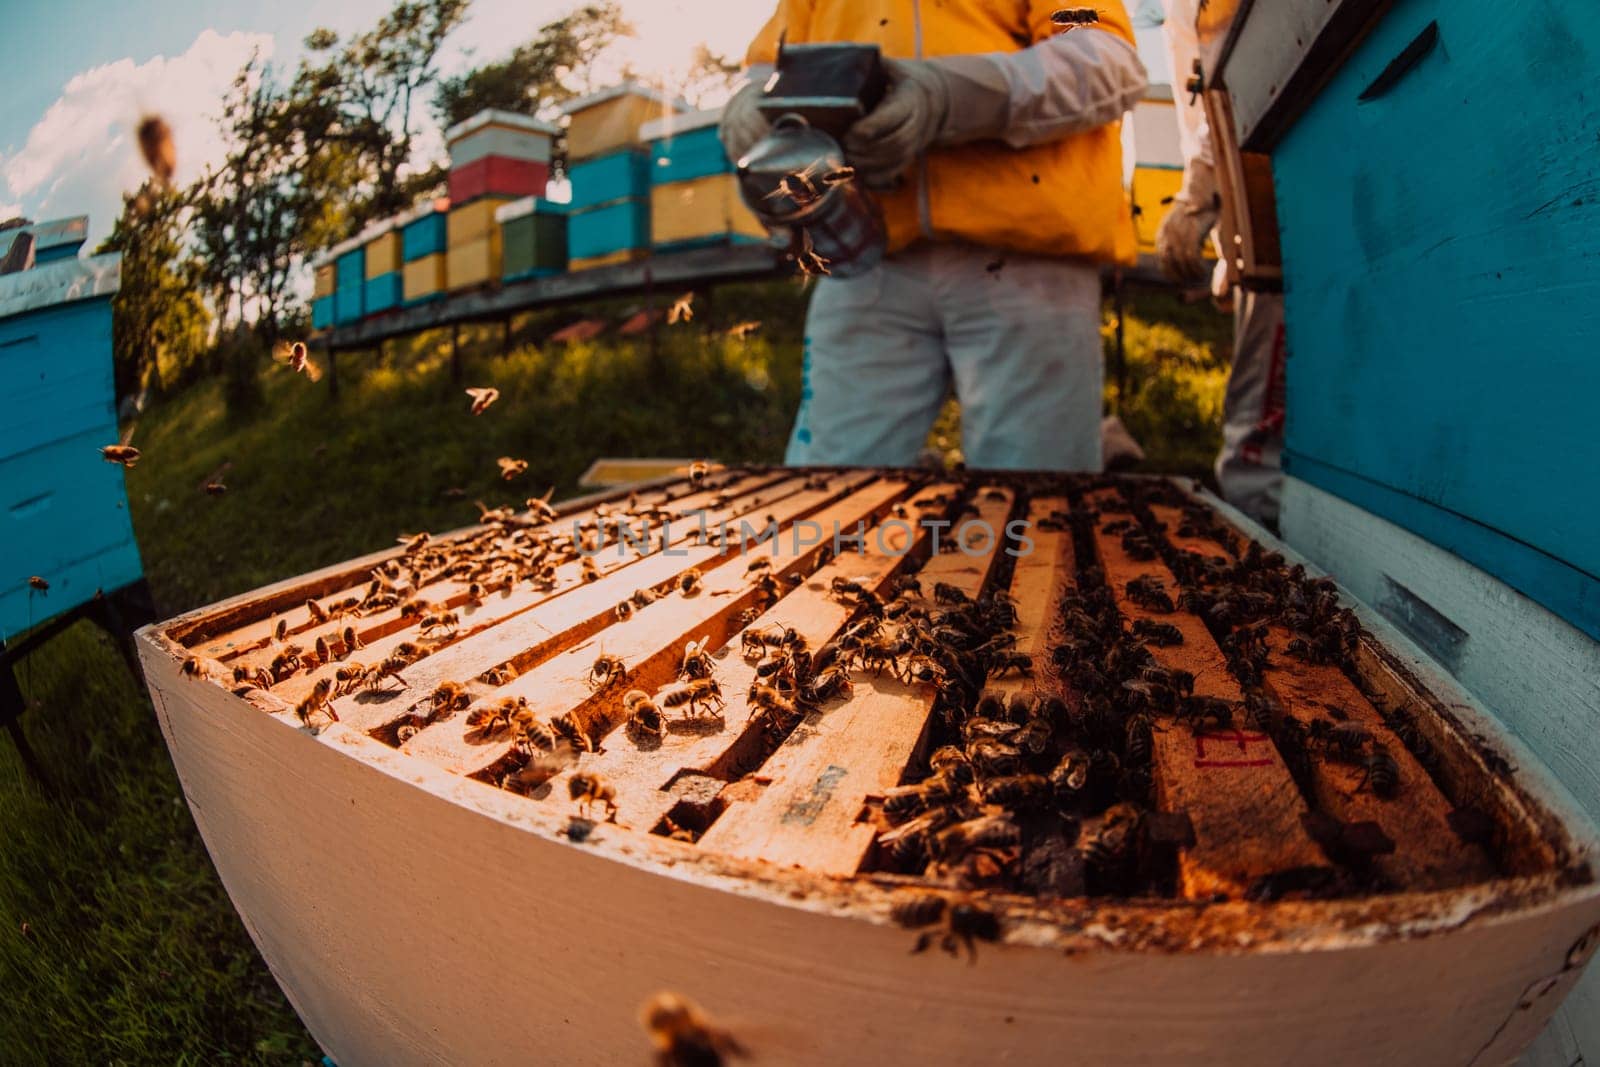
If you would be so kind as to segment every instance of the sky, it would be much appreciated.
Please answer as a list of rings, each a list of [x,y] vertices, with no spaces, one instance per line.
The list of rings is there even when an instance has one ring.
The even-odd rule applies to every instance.
[[[124,191],[135,190],[146,175],[130,138],[140,116],[154,111],[168,120],[179,148],[178,181],[188,183],[222,152],[214,121],[219,102],[236,72],[255,52],[287,72],[303,54],[301,42],[311,30],[323,25],[342,34],[368,28],[391,6],[392,0],[160,0],[3,0],[7,37],[26,46],[7,49],[4,79],[5,107],[0,110],[0,220],[21,213],[38,220],[88,212],[91,247],[110,231]],[[702,43],[737,58],[775,5],[767,0],[622,0],[625,14],[638,30],[637,38],[620,43],[615,57],[645,74],[669,75],[685,66],[695,45]],[[513,45],[534,35],[539,27],[577,6],[576,0],[473,0],[470,19],[446,41],[441,66],[447,74],[505,55]],[[1154,81],[1166,81],[1159,30],[1141,32],[1141,49]]]

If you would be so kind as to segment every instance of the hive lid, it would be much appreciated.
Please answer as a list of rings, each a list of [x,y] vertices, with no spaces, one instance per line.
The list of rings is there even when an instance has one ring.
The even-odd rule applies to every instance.
[[[0,277],[0,319],[46,307],[115,294],[120,287],[121,253],[113,253],[83,258],[66,259]]]
[[[722,108],[712,108],[683,113],[674,114],[651,120],[641,125],[639,132],[640,139],[644,141],[664,140],[679,134],[683,134],[710,126],[715,126],[720,123]]]
[[[670,98],[660,91],[637,82],[629,81],[570,101],[562,107],[562,113],[568,116],[627,95],[633,95],[659,103],[678,112],[690,111],[690,105],[681,98]]]
[[[448,128],[444,136],[448,145],[491,125],[504,126],[528,132],[542,133],[553,137],[560,133],[559,127],[533,116],[507,110],[490,108],[482,111]]]

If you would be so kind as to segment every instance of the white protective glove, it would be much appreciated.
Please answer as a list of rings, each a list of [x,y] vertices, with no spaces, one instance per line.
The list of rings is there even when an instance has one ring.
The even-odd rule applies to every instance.
[[[750,82],[733,95],[725,106],[720,122],[719,136],[729,159],[736,164],[753,146],[770,132],[770,123],[758,108],[766,78],[757,79],[753,71]]]
[[[1202,249],[1208,236],[1215,227],[1219,218],[1220,204],[1214,167],[1203,160],[1193,159],[1185,170],[1183,183],[1156,235],[1156,252],[1160,268],[1166,276],[1177,282],[1196,282],[1203,277]]]

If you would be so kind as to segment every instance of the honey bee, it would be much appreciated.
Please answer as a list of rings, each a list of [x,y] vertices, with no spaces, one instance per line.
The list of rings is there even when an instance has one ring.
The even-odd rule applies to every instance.
[[[1370,732],[1358,723],[1350,722],[1336,722],[1319,717],[1311,722],[1309,728],[1310,736],[1336,758],[1348,761],[1360,760],[1365,747],[1372,739]]]
[[[470,399],[470,414],[475,416],[483,414],[500,396],[498,389],[491,387],[477,387],[464,390]]]
[[[498,687],[506,684],[518,676],[516,669],[508,664],[486,670],[478,676],[478,680],[492,686]]]
[[[551,522],[558,518],[559,514],[554,506],[550,503],[550,499],[554,492],[554,486],[551,486],[543,496],[528,498],[525,503],[530,512],[530,519],[535,525]]]
[[[697,717],[702,714],[720,718],[720,709],[725,707],[720,685],[715,678],[701,678],[667,694],[662,701],[663,706],[671,709],[684,708],[684,718]]]
[[[532,709],[528,707],[525,700],[519,698],[518,705],[510,715],[510,726],[513,742],[521,748],[525,749],[530,747],[545,752],[554,752],[559,742],[556,732],[549,726],[539,721]]]
[[[605,689],[624,680],[627,673],[627,667],[619,657],[603,653],[595,660],[588,677],[588,684],[592,690],[597,691]]]
[[[625,600],[618,603],[613,610],[614,615],[617,621],[625,621],[631,617],[635,610],[631,601]]]
[[[342,695],[351,692],[367,680],[371,673],[372,669],[366,665],[354,662],[349,662],[336,669],[334,675],[336,686],[336,693]]]
[[[964,591],[950,583],[939,582],[934,585],[933,596],[936,603],[948,605],[961,605],[967,603],[970,599]]]
[[[601,572],[593,557],[585,557],[581,564],[581,571],[582,579],[585,583],[597,581],[601,576]]]
[[[364,648],[364,643],[353,626],[346,626],[341,633],[341,639],[344,650],[347,655],[352,651]],[[397,651],[408,647],[403,644]]]
[[[664,738],[666,733],[664,717],[660,708],[643,690],[634,689],[627,692],[622,701],[624,711],[628,713],[627,731],[633,736],[653,738],[657,740]]]
[[[526,697],[506,697],[489,704],[475,707],[467,715],[464,725],[470,740],[493,741],[500,740],[511,733],[513,726],[513,717],[521,710],[527,707]]]
[[[704,461],[694,461],[689,468],[688,476],[692,487],[696,489],[701,488],[709,472],[709,465]]]
[[[748,321],[739,323],[728,329],[727,336],[741,340],[746,340],[760,330],[762,325],[760,321]]]
[[[286,618],[279,618],[276,623],[273,630],[273,641],[280,643],[286,639],[288,632],[288,624]]]
[[[713,672],[715,664],[706,648],[709,642],[709,637],[703,637],[697,641],[692,641],[686,644],[683,657],[677,674],[677,678],[689,680],[709,677]]]
[[[615,802],[616,794],[614,787],[598,774],[580,771],[572,775],[568,783],[570,799],[577,803],[584,814],[588,814],[593,804],[599,803],[605,806],[607,812],[606,821],[614,821],[618,808]]]
[[[667,325],[675,325],[681,322],[690,322],[693,318],[693,309],[692,304],[694,296],[694,292],[689,292],[678,298],[670,307],[667,314]]]
[[[410,666],[411,661],[407,658],[400,655],[391,655],[370,671],[364,680],[366,688],[375,689],[382,685],[387,679],[392,677],[403,686],[408,684],[400,673],[406,668]]]
[[[400,725],[396,728],[396,741],[397,745],[403,745],[408,742],[420,732],[420,728],[413,723],[408,722]]]
[[[300,669],[303,665],[302,655],[303,651],[298,645],[288,645],[271,662],[269,669],[275,678],[280,680]]]
[[[421,617],[418,624],[419,631],[424,634],[430,634],[435,630],[446,630],[452,632],[459,628],[459,617],[457,613],[452,611],[438,611],[426,614]]]
[[[925,951],[935,943],[936,937],[941,950],[952,956],[958,956],[960,947],[965,946],[970,963],[976,963],[976,941],[997,942],[1001,935],[1000,919],[994,912],[969,901],[959,901],[950,905],[947,911],[943,909],[945,924],[942,936],[938,936],[935,931],[924,931],[918,938],[911,951],[913,955]],[[933,910],[932,904],[925,904],[921,906],[924,914]],[[938,922],[937,915],[931,921]]]
[[[694,595],[700,590],[701,576],[700,570],[691,568],[681,574],[677,580],[677,584],[681,593],[686,596]]]
[[[320,625],[329,621],[329,615],[315,599],[308,599],[305,605],[311,625]]]
[[[525,473],[528,467],[528,461],[511,457],[503,456],[496,460],[503,480],[511,481]]]
[[[318,681],[309,695],[294,708],[294,713],[303,725],[311,725],[311,717],[319,711],[326,715],[333,722],[339,721],[330,699],[334,683],[330,679],[324,678]]]
[[[712,1024],[695,1004],[676,993],[660,992],[651,997],[641,1009],[640,1020],[654,1045],[656,1067],[721,1067],[727,1057],[744,1057],[749,1053],[732,1035]]]
[[[560,741],[564,742],[574,750],[594,752],[594,746],[587,732],[571,711],[550,720],[550,726]]]
[[[448,715],[464,710],[470,706],[473,698],[466,688],[460,684],[452,681],[447,681],[440,684],[431,695],[430,702],[434,716]]]
[[[326,637],[319,635],[316,639],[314,650],[317,660],[319,664],[327,664],[333,660],[331,649]]]
[[[1357,789],[1369,787],[1376,796],[1386,799],[1393,797],[1398,791],[1400,786],[1400,770],[1396,761],[1382,745],[1374,743],[1371,750],[1362,761],[1363,775]]]
[[[1062,27],[1067,31],[1077,27],[1097,24],[1100,20],[1100,14],[1097,8],[1068,8],[1058,10],[1052,13],[1051,20],[1054,25]]]
[[[1183,632],[1175,625],[1148,619],[1135,619],[1132,625],[1133,636],[1160,647],[1169,647],[1184,644]]]
[[[1175,610],[1175,605],[1160,579],[1147,575],[1128,581],[1125,586],[1125,592],[1131,602],[1148,610],[1169,613]]]
[[[994,656],[991,662],[991,674],[996,677],[1001,676],[1008,672],[1015,672],[1021,675],[1030,675],[1033,669],[1032,657],[1026,653],[1010,652],[1003,652]]]
[[[279,344],[272,355],[275,361],[287,367],[294,373],[303,373],[312,382],[320,381],[321,370],[309,357],[307,347],[301,340],[289,343]]]
[[[187,656],[181,666],[181,673],[186,677],[196,680],[209,678],[209,672],[201,660],[194,656]]]
[[[853,691],[853,686],[846,671],[840,666],[817,672],[803,689],[803,695],[806,702],[812,704],[821,704],[836,698],[849,696]]]
[[[50,588],[50,584],[45,578],[35,575],[28,578],[28,584],[32,590],[42,593],[46,593]]]
[[[772,565],[772,559],[769,557],[761,557],[756,559],[748,565],[744,573],[747,576],[759,571],[769,569]]]
[[[396,539],[403,547],[403,551],[408,555],[419,551],[430,543],[431,536],[426,530],[416,534],[402,534]]]
[[[208,481],[203,487],[203,492],[209,496],[223,496],[227,491],[227,487],[222,481]]]
[[[156,182],[163,188],[170,185],[176,169],[176,149],[171,127],[162,117],[153,114],[142,117],[135,131],[142,156]]]

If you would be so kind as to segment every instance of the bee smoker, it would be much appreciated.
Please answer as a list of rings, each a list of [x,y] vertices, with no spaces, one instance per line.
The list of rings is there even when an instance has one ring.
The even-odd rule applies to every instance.
[[[885,252],[886,234],[880,207],[847,165],[839,140],[852,124],[877,106],[887,90],[887,78],[877,46],[847,44],[781,45],[775,74],[765,89],[758,109],[773,124],[770,132],[737,162],[741,197],[771,234],[774,245],[788,250],[804,269],[843,278],[862,274],[876,266]]]

